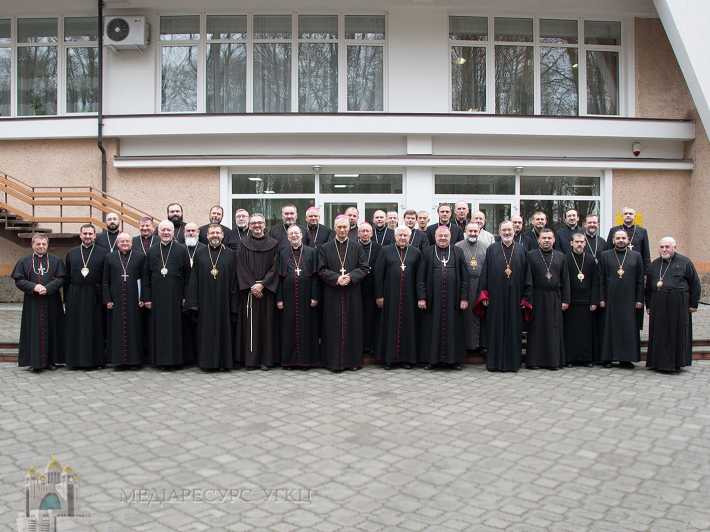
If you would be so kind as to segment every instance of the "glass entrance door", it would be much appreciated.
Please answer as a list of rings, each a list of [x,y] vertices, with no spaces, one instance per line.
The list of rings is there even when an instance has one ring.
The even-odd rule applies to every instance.
[[[518,210],[518,206],[516,202],[508,198],[504,199],[498,198],[493,199],[468,196],[463,196],[455,199],[448,197],[437,197],[437,204],[442,203],[449,203],[452,208],[452,218],[455,217],[455,204],[459,201],[467,201],[469,208],[469,220],[474,212],[479,211],[483,212],[485,216],[485,229],[493,234],[497,234],[499,225],[502,221],[509,220],[513,214],[517,214]]]

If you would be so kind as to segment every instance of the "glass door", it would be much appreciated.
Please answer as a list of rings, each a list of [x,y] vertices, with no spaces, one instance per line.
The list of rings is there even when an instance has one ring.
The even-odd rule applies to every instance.
[[[502,221],[509,220],[512,215],[517,214],[518,210],[518,206],[517,202],[510,198],[483,198],[468,195],[456,198],[441,196],[437,196],[437,204],[442,203],[447,203],[451,205],[452,211],[452,219],[456,217],[455,206],[458,201],[466,201],[469,208],[469,212],[467,218],[470,219],[473,213],[479,211],[483,212],[485,216],[485,229],[493,234],[497,234],[499,225]]]

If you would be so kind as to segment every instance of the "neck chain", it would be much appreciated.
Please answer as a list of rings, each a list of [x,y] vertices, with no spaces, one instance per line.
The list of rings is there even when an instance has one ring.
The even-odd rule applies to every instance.
[[[224,248],[224,244],[220,244],[219,248],[219,252],[216,261],[212,261],[211,249],[212,251],[213,247],[209,244],[208,254],[213,267],[211,271],[210,272],[215,280],[218,273],[219,273],[216,267],[220,257],[221,253],[221,252]],[[191,262],[192,264],[192,259]]]
[[[363,247],[368,246],[368,264],[371,256],[372,248],[371,241],[366,244],[362,243]],[[347,253],[347,248],[346,251]]]
[[[450,244],[448,247],[448,254],[445,260],[444,257],[444,253],[442,248],[437,247],[437,251],[435,254],[442,264],[442,268],[445,268],[447,264],[450,259],[450,252],[451,254]],[[438,253],[438,249],[442,249],[441,258],[439,258]]]
[[[658,282],[657,283],[657,287],[660,289],[663,285],[663,281],[664,277],[668,272],[673,258],[672,256],[668,263],[665,274],[663,271],[663,264],[664,260],[662,260],[660,267],[660,278]]]
[[[114,241],[113,246],[110,241],[110,235],[113,234],[109,231],[107,231],[107,241],[109,245],[110,251],[111,252],[113,252],[117,242],[117,236],[118,232],[116,232],[116,238]]]
[[[615,247],[615,256],[617,259],[617,264],[618,262],[619,264],[619,269],[617,272],[620,278],[622,278],[623,274],[625,273],[623,269],[623,265],[627,256],[628,248],[626,249],[624,253],[624,257],[622,261],[619,263],[618,255],[617,253],[619,253],[617,249]]]
[[[42,274],[43,275],[49,271],[49,263],[47,258],[47,266],[46,270],[41,263],[41,259],[47,255],[45,254],[41,256],[34,253],[33,258],[32,265],[34,273],[38,275],[41,281]],[[34,262],[34,256],[38,258],[37,262],[39,266],[39,269],[36,269]]]
[[[339,270],[341,275],[345,275],[346,271],[344,267],[344,264],[347,257],[347,254],[349,246],[349,238],[346,238],[346,249],[343,257],[341,257],[339,250],[340,246],[336,246],[336,251],[338,255],[341,266],[341,269]]]
[[[467,250],[471,260],[470,259],[470,264],[474,269],[475,270],[477,266],[476,255],[477,257],[477,251],[479,243],[479,241],[477,238],[476,242],[476,246],[474,251],[472,254],[471,252],[468,240],[466,239],[465,241]]]
[[[581,282],[583,281],[585,276],[583,274],[581,269],[577,263],[575,257],[576,253],[572,252],[572,257],[576,267],[577,267],[579,273],[578,273],[577,277],[580,281]],[[584,266],[584,262],[586,253],[583,253],[582,267]]]
[[[518,234],[513,237],[514,242],[517,235],[518,239],[517,243],[522,245],[523,235],[522,233],[518,233]]]
[[[242,239],[242,229],[237,226],[237,233],[241,242]],[[250,236],[250,230],[248,227],[245,232],[246,234],[246,236]]]
[[[552,274],[550,270],[552,263],[554,259],[554,255],[551,256],[551,260],[549,266],[546,261],[545,256],[541,248],[538,248],[544,263],[548,273],[544,274],[547,279],[549,283],[550,282],[552,277]]]
[[[296,252],[301,250],[300,246],[299,248],[292,248],[291,252],[291,256],[295,257],[294,258],[294,262],[295,272],[296,277],[300,276],[301,271],[302,271],[299,267],[299,261],[302,265],[302,258],[303,254],[302,252],[297,255],[299,256],[296,256]],[[290,262],[290,258],[289,256],[289,260]]]
[[[378,240],[377,235],[377,230],[375,230],[375,235],[374,233],[375,239],[375,241],[379,244],[384,244],[384,241],[386,237],[388,229],[389,229],[386,225],[383,232],[382,240],[381,242]]]
[[[502,251],[503,250],[504,259],[506,263],[506,268],[504,271],[506,274],[508,279],[509,279],[512,272],[511,266],[513,253],[514,251],[515,241],[513,240],[511,251],[511,256],[510,260],[508,260],[505,254],[506,247],[501,240]]]
[[[590,250],[594,256],[595,258],[595,262],[597,262],[596,256],[597,256],[598,243],[599,241],[596,234],[592,237],[590,237],[595,239],[595,247],[593,250],[591,247],[590,238],[586,232],[585,233],[585,239]]]
[[[120,263],[123,271],[123,274],[120,276],[123,278],[124,282],[127,280],[128,276],[127,271],[127,267],[130,261],[132,254],[132,249],[131,251],[124,267],[122,259],[121,257]]]
[[[408,254],[409,246],[405,246],[404,248],[399,248],[401,247],[397,246],[399,251],[399,258],[400,258],[402,274],[403,274],[406,268],[406,267],[405,263],[407,254]],[[402,254],[402,250],[404,250],[404,254]]]
[[[314,248],[317,247],[317,239],[319,231],[320,226],[319,222],[316,226],[316,229],[314,233],[312,229],[311,228],[311,233],[313,236],[313,240]]]
[[[633,226],[634,228],[633,234],[629,237],[629,243],[627,247],[629,249],[633,250],[633,244],[631,243],[635,235],[637,227],[634,222]],[[628,236],[628,233],[631,227],[627,227],[624,223],[624,229]]]
[[[87,259],[85,260],[84,261],[83,251],[84,247],[83,244],[80,248],[80,252],[82,260],[83,266],[82,270],[81,268],[81,273],[83,277],[86,277],[89,273],[88,262],[89,262],[95,246],[92,244],[91,250]]]
[[[177,232],[174,236],[173,240],[176,241],[178,241],[178,237],[180,236],[180,232],[182,231],[185,224],[180,223],[180,227]],[[173,225],[175,225],[174,223]]]
[[[190,264],[191,268],[193,265],[194,256],[195,256],[198,246],[197,243],[194,247],[194,250],[191,256],[188,248],[186,245],[190,262]]]
[[[167,257],[164,260],[162,250],[164,245],[161,241],[160,253],[161,257],[161,260],[163,267],[160,271],[164,278],[168,272],[167,265],[167,261],[171,252],[172,246],[174,240],[171,240]]]

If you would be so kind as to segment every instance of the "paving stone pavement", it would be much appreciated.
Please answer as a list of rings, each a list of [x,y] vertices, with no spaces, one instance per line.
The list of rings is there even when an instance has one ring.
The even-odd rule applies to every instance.
[[[321,532],[348,531],[646,531],[708,530],[710,526],[710,362],[700,361],[678,375],[665,375],[637,366],[636,370],[576,368],[554,372],[521,370],[518,374],[489,373],[481,366],[466,366],[462,371],[382,370],[376,366],[338,376],[321,370],[205,374],[193,367],[167,374],[149,368],[136,372],[56,370],[34,374],[7,362],[0,365],[0,523],[11,530],[23,505],[24,476],[31,463],[41,471],[54,451],[61,463],[68,461],[80,476],[83,509],[90,510],[96,531],[309,530]],[[166,504],[139,502],[143,499],[174,499]],[[213,490],[228,490],[226,498]]]

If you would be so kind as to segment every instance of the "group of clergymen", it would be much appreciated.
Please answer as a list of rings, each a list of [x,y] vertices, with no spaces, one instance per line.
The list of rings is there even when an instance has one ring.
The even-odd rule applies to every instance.
[[[529,369],[618,364],[630,368],[639,360],[644,301],[651,320],[647,367],[673,372],[691,364],[692,334],[691,313],[697,311],[701,284],[692,262],[676,252],[676,242],[670,237],[660,240],[660,257],[651,263],[647,230],[634,224],[635,210],[623,208],[623,225],[612,228],[606,241],[598,235],[598,216],[589,214],[580,228],[576,210],[566,212],[566,226],[556,232],[546,228],[546,214],[536,211],[528,232],[520,215],[501,223],[496,236],[485,230],[485,214],[477,211],[469,218],[468,203],[460,200],[453,211],[448,203],[437,207],[438,222],[430,225],[427,212],[406,211],[400,226],[397,212],[375,211],[372,223],[359,223],[355,206],[336,218],[333,229],[320,224],[319,209],[312,207],[305,213],[306,225],[298,226],[296,206],[284,205],[281,222],[266,232],[264,215],[236,210],[234,231],[222,225],[223,209],[217,205],[210,210],[210,225],[184,223],[180,204],[168,205],[168,216],[155,230],[151,217],[141,218],[138,237],[119,231],[119,215],[106,215],[107,231],[98,235],[90,223],[81,227],[81,245],[68,251],[65,265],[59,257],[47,253],[48,236],[36,233],[32,240],[33,253],[19,260],[11,277],[25,294],[18,365],[38,370],[65,363],[70,369],[96,369],[112,363],[116,370],[138,369],[147,355],[151,363],[167,371],[194,360],[204,371],[227,370],[238,364],[250,369],[323,367],[333,371],[361,369],[366,352],[385,362],[384,369],[440,366],[460,370],[470,351],[486,354],[488,371],[517,371],[521,366],[523,333],[527,338],[525,364]],[[65,312],[59,289],[64,288]]]

